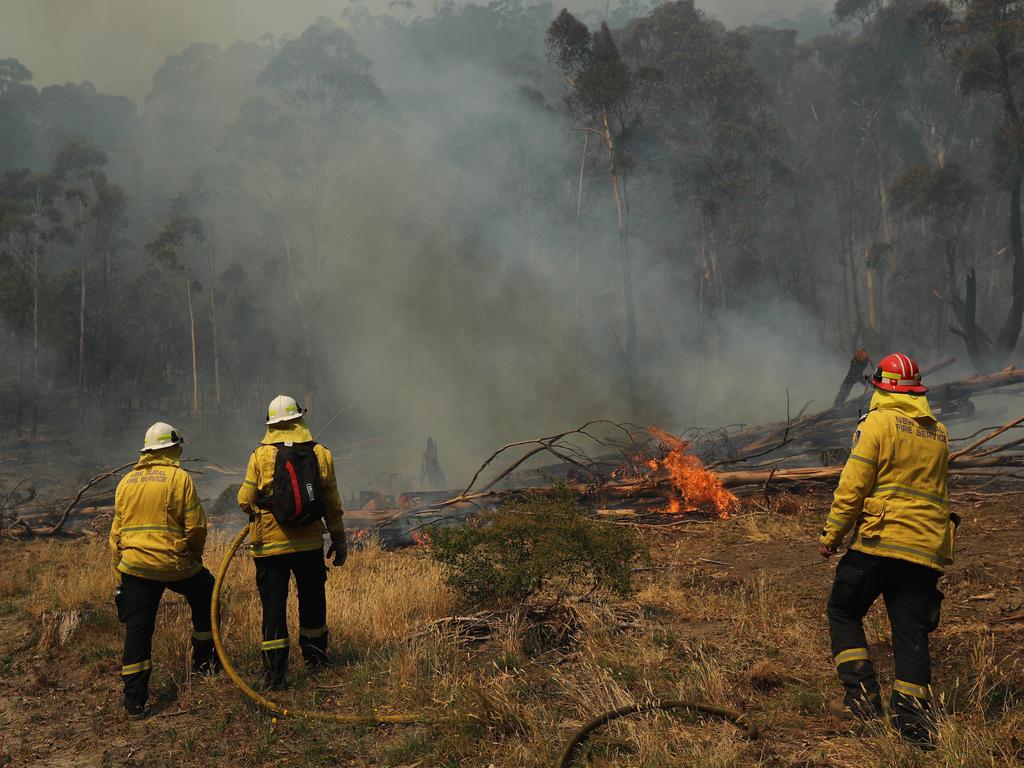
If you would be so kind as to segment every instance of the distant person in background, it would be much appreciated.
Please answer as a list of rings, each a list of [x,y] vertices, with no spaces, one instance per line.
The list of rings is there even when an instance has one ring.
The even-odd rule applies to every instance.
[[[168,588],[186,598],[192,613],[192,670],[198,674],[219,670],[219,661],[214,651],[211,628],[210,608],[214,579],[202,562],[207,530],[205,514],[191,477],[180,466],[183,439],[171,425],[159,422],[149,427],[138,464],[119,482],[115,496],[115,512],[109,538],[114,567],[120,573],[120,585],[116,591],[115,600],[119,620],[125,624],[125,638],[121,673],[123,682],[125,711],[131,719],[142,719],[145,715],[151,669],[151,651],[157,613],[164,590]]]
[[[326,568],[323,549],[325,532],[332,539],[327,555],[336,567],[344,564],[347,554],[342,508],[331,451],[315,442],[304,420],[304,411],[291,396],[279,395],[269,405],[266,421],[267,433],[249,458],[246,475],[237,497],[238,505],[251,519],[251,551],[255,561],[257,585],[263,609],[261,653],[265,671],[265,687],[273,691],[285,687],[289,647],[286,607],[290,577],[294,574],[297,588],[299,616],[299,645],[308,669],[314,672],[327,663],[328,633],[326,622]]]
[[[931,713],[929,634],[938,627],[943,596],[936,586],[945,566],[952,563],[955,528],[960,519],[949,513],[947,491],[948,439],[946,428],[932,414],[917,364],[905,354],[892,354],[882,360],[871,381],[875,389],[868,412],[860,421],[819,542],[820,554],[827,558],[834,554],[848,532],[853,531],[849,549],[838,564],[828,607],[832,654],[846,695],[830,703],[830,711],[839,717],[872,720],[884,715],[880,689],[868,651],[862,620],[877,598],[883,595],[892,631],[895,676],[890,702],[890,720],[905,738],[926,748],[934,745],[935,725]]]

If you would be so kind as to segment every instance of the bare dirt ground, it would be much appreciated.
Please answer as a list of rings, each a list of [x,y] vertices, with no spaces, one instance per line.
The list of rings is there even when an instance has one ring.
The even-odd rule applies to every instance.
[[[514,615],[498,619],[488,640],[472,642],[422,627],[459,609],[438,568],[420,550],[387,553],[370,545],[328,581],[333,644],[341,663],[324,677],[307,678],[293,652],[293,689],[282,696],[289,704],[344,711],[413,711],[437,720],[428,725],[357,728],[273,718],[251,706],[224,678],[198,679],[187,674],[188,621],[182,601],[169,594],[161,610],[154,653],[153,717],[134,724],[121,717],[119,696],[120,632],[110,600],[113,583],[102,541],[0,543],[0,766],[481,766],[550,766],[573,728],[605,708],[655,697],[693,698],[742,708],[762,726],[762,738],[744,743],[730,724],[688,717],[647,716],[604,728],[578,762],[596,766],[1018,766],[1024,759],[1024,621],[1004,620],[1024,610],[1024,494],[958,493],[954,506],[964,519],[958,538],[957,561],[940,584],[945,593],[942,624],[933,637],[935,687],[943,712],[939,750],[927,754],[907,747],[883,730],[853,730],[828,716],[824,707],[838,690],[830,660],[824,608],[836,559],[825,564],[816,553],[816,533],[829,498],[822,494],[751,500],[729,521],[702,519],[670,531],[644,533],[655,557],[637,576],[637,594],[629,600],[585,598],[572,605],[572,626],[554,642]],[[255,643],[259,617],[250,563],[234,565],[225,598],[225,632],[240,669],[252,680],[259,674]],[[884,685],[892,681],[885,612],[877,605],[867,620],[871,650]],[[211,547],[206,562],[212,569],[223,553],[223,541]]]

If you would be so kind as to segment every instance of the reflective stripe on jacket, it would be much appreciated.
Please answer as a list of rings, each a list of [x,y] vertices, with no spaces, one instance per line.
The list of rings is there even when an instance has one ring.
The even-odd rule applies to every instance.
[[[820,540],[822,544],[837,547],[852,528],[851,548],[866,553],[909,561],[942,571],[953,559],[954,529],[948,508],[947,484],[948,438],[945,427],[935,419],[925,396],[890,393],[875,390],[869,413],[862,419],[854,436],[851,453],[842,473]]]
[[[311,442],[313,438],[302,418],[294,421],[269,426],[260,446],[250,456],[245,478],[237,496],[237,502],[243,513],[256,515],[251,532],[251,552],[254,557],[266,556],[322,549],[324,533],[330,533],[332,539],[344,534],[343,512],[331,452],[319,443],[314,448],[319,467],[325,508],[326,529],[323,520],[300,527],[286,527],[279,525],[270,511],[258,508],[254,504],[257,495],[268,496],[272,494],[273,476],[278,444],[289,442]]]
[[[192,576],[201,570],[207,531],[205,512],[199,500],[191,477],[180,466],[177,447],[168,450],[143,453],[135,467],[119,482],[115,495],[115,512],[109,538],[115,568],[122,573],[162,581],[176,581]]]

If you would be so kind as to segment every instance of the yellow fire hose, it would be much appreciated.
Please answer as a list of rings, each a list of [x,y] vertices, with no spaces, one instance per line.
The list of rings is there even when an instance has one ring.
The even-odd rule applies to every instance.
[[[278,715],[353,725],[362,725],[436,723],[446,719],[421,715],[397,714],[376,714],[368,715],[336,714],[307,710],[285,708],[257,692],[242,679],[232,665],[223,646],[219,622],[219,608],[220,594],[226,573],[237,551],[250,531],[247,524],[230,543],[216,574],[211,603],[211,626],[215,648],[225,672],[236,687],[249,698],[263,708]],[[727,719],[744,729],[746,739],[756,739],[759,729],[739,711],[730,708],[685,701],[664,700],[649,703],[631,705],[604,713],[584,724],[565,745],[557,764],[557,768],[569,768],[579,747],[587,740],[592,732],[611,721],[629,715],[654,711],[685,710],[714,715]]]

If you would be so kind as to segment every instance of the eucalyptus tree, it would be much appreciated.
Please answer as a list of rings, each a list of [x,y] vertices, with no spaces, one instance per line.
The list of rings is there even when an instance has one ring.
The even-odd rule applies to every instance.
[[[782,138],[770,89],[746,59],[747,40],[742,34],[730,32],[696,8],[691,0],[663,4],[643,18],[634,20],[624,32],[624,49],[632,60],[663,73],[663,81],[651,105],[659,118],[649,126],[655,141],[660,144],[664,164],[670,167],[676,206],[687,213],[689,233],[695,234],[700,316],[712,320],[704,329],[713,353],[717,351],[718,336],[729,304],[729,288],[749,288],[765,277],[766,264],[757,241],[764,228],[765,203],[783,173],[778,157]]]
[[[630,224],[627,178],[631,166],[630,145],[655,90],[662,78],[659,70],[650,66],[633,66],[625,60],[607,24],[602,22],[600,28],[593,32],[564,8],[549,27],[546,36],[547,57],[562,70],[568,90],[566,103],[576,130],[593,137],[605,148],[608,179],[615,208],[626,324],[625,341],[620,343],[631,394],[635,401],[638,396],[637,331],[634,285],[630,255]]]
[[[1024,316],[1024,235],[1021,218],[1021,198],[1024,181],[1024,17],[1024,3],[1017,0],[952,0],[930,3],[920,13],[929,28],[932,42],[958,69],[960,90],[967,97],[976,94],[989,98],[999,107],[998,116],[990,128],[992,136],[992,175],[998,185],[1008,193],[1008,242],[1012,257],[1009,304],[1004,320],[990,343],[980,330],[975,331],[976,286],[973,280],[968,281],[962,320],[965,341],[972,358],[982,370],[995,370],[1004,366],[1018,343]]]
[[[299,37],[286,41],[258,78],[262,93],[242,104],[239,117],[227,130],[223,146],[253,178],[264,199],[266,213],[278,231],[287,268],[288,284],[300,322],[304,351],[305,402],[313,401],[317,379],[317,325],[309,319],[318,312],[323,295],[324,271],[332,194],[342,185],[358,183],[343,173],[345,147],[351,147],[371,112],[385,106],[384,97],[373,79],[371,62],[359,52],[350,34],[323,20],[307,28]],[[297,239],[288,233],[297,229]]]
[[[15,58],[0,59],[0,170],[26,165],[26,159],[31,156],[34,142],[32,118],[38,99],[38,93],[30,83],[32,76],[31,71]]]
[[[77,393],[80,408],[84,407],[84,392],[86,384],[86,321],[87,309],[88,225],[92,223],[92,208],[98,201],[101,188],[108,185],[103,169],[107,162],[107,157],[104,151],[87,139],[76,138],[68,141],[58,151],[53,161],[51,174],[60,186],[60,195],[65,207],[65,228],[77,254],[79,273],[78,348],[77,363]]]
[[[5,172],[0,178],[0,264],[6,276],[5,288],[15,287],[2,303],[2,310],[8,321],[12,321],[19,332],[28,333],[31,339],[30,374],[28,390],[23,375],[19,375],[19,417],[24,400],[31,401],[30,416],[31,433],[35,435],[38,424],[38,397],[41,390],[40,365],[40,342],[42,326],[41,295],[47,272],[45,262],[52,244],[56,240],[61,216],[56,204],[59,188],[52,175],[20,169]]]
[[[195,421],[199,418],[201,402],[197,345],[197,327],[195,306],[193,296],[203,286],[195,279],[193,262],[197,257],[197,252],[207,239],[201,221],[194,211],[194,202],[187,193],[180,193],[171,200],[168,218],[154,238],[146,245],[146,249],[156,260],[158,265],[172,274],[183,287],[190,335],[192,392],[191,401],[191,415]]]

